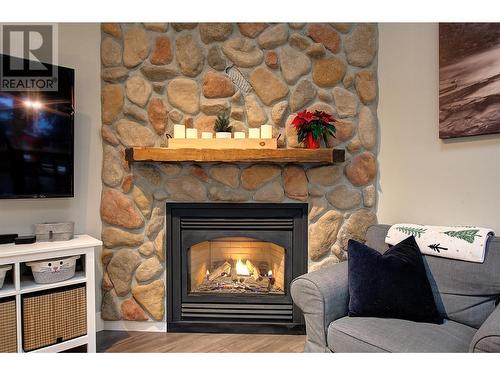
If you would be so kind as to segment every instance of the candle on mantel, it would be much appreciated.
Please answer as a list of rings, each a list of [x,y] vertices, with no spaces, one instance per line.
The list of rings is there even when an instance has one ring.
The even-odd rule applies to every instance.
[[[234,133],[234,138],[237,139],[245,139],[245,132],[234,132],[233,135]]]
[[[272,133],[273,129],[272,125],[264,124],[266,125],[261,125],[260,132],[260,138],[265,139],[272,139]]]
[[[179,124],[174,124],[174,138],[180,138],[178,139],[185,138],[186,138],[185,125]]]
[[[249,139],[259,139],[260,137],[260,128],[249,128]]]
[[[201,138],[204,139],[212,139],[213,137],[212,133],[210,132],[202,132],[201,134]]]
[[[197,139],[198,137],[198,131],[197,129],[189,128],[187,129],[186,130],[186,138],[191,139]]]

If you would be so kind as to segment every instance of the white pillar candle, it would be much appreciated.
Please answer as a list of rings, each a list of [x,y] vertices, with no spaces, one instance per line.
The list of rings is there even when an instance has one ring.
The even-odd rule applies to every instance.
[[[204,139],[212,139],[213,137],[211,132],[202,132],[201,134],[201,138]]]
[[[186,138],[191,139],[197,139],[198,137],[198,131],[197,129],[189,128],[187,129],[186,130]]]
[[[174,138],[186,138],[185,125],[179,124],[174,124]]]
[[[234,132],[234,138],[237,139],[245,139],[245,132]]]
[[[272,133],[273,129],[272,125],[264,124],[266,125],[261,125],[260,137],[263,139],[272,139]]]
[[[252,139],[259,139],[260,137],[260,128],[249,128],[249,138]]]

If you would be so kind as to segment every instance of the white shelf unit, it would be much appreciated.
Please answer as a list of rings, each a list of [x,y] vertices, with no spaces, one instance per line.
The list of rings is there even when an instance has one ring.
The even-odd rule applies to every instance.
[[[77,235],[71,241],[41,242],[25,245],[16,245],[12,244],[0,245],[0,265],[13,265],[13,283],[5,284],[0,291],[0,299],[15,296],[16,302],[17,324],[17,347],[19,353],[23,353],[22,330],[21,296],[24,294],[52,289],[71,285],[86,284],[87,318],[87,335],[29,352],[41,352],[45,353],[54,352],[59,352],[87,344],[88,353],[95,353],[96,349],[95,300],[95,249],[102,246],[102,242],[88,235]],[[73,278],[60,282],[49,284],[36,284],[32,278],[21,275],[21,265],[27,262],[72,256],[81,255],[83,263],[83,270],[76,272]]]

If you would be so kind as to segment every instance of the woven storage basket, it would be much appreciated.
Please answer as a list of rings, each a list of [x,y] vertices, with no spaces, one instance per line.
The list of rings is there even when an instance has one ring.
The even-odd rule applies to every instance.
[[[17,341],[16,318],[16,304],[14,298],[10,298],[6,299],[0,299],[0,353],[17,353]]]
[[[54,290],[23,296],[22,301],[23,327],[23,348],[25,352],[34,350],[85,335],[87,331],[86,302],[86,290],[85,286],[74,286],[67,288]]]

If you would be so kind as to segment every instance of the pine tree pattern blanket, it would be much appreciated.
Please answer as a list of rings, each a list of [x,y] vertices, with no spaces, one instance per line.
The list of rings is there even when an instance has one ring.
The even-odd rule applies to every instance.
[[[434,226],[402,223],[392,225],[386,235],[385,242],[390,245],[395,245],[410,236],[414,236],[420,249],[423,254],[480,263],[484,261],[486,245],[489,236],[495,235],[492,229],[468,226]]]

